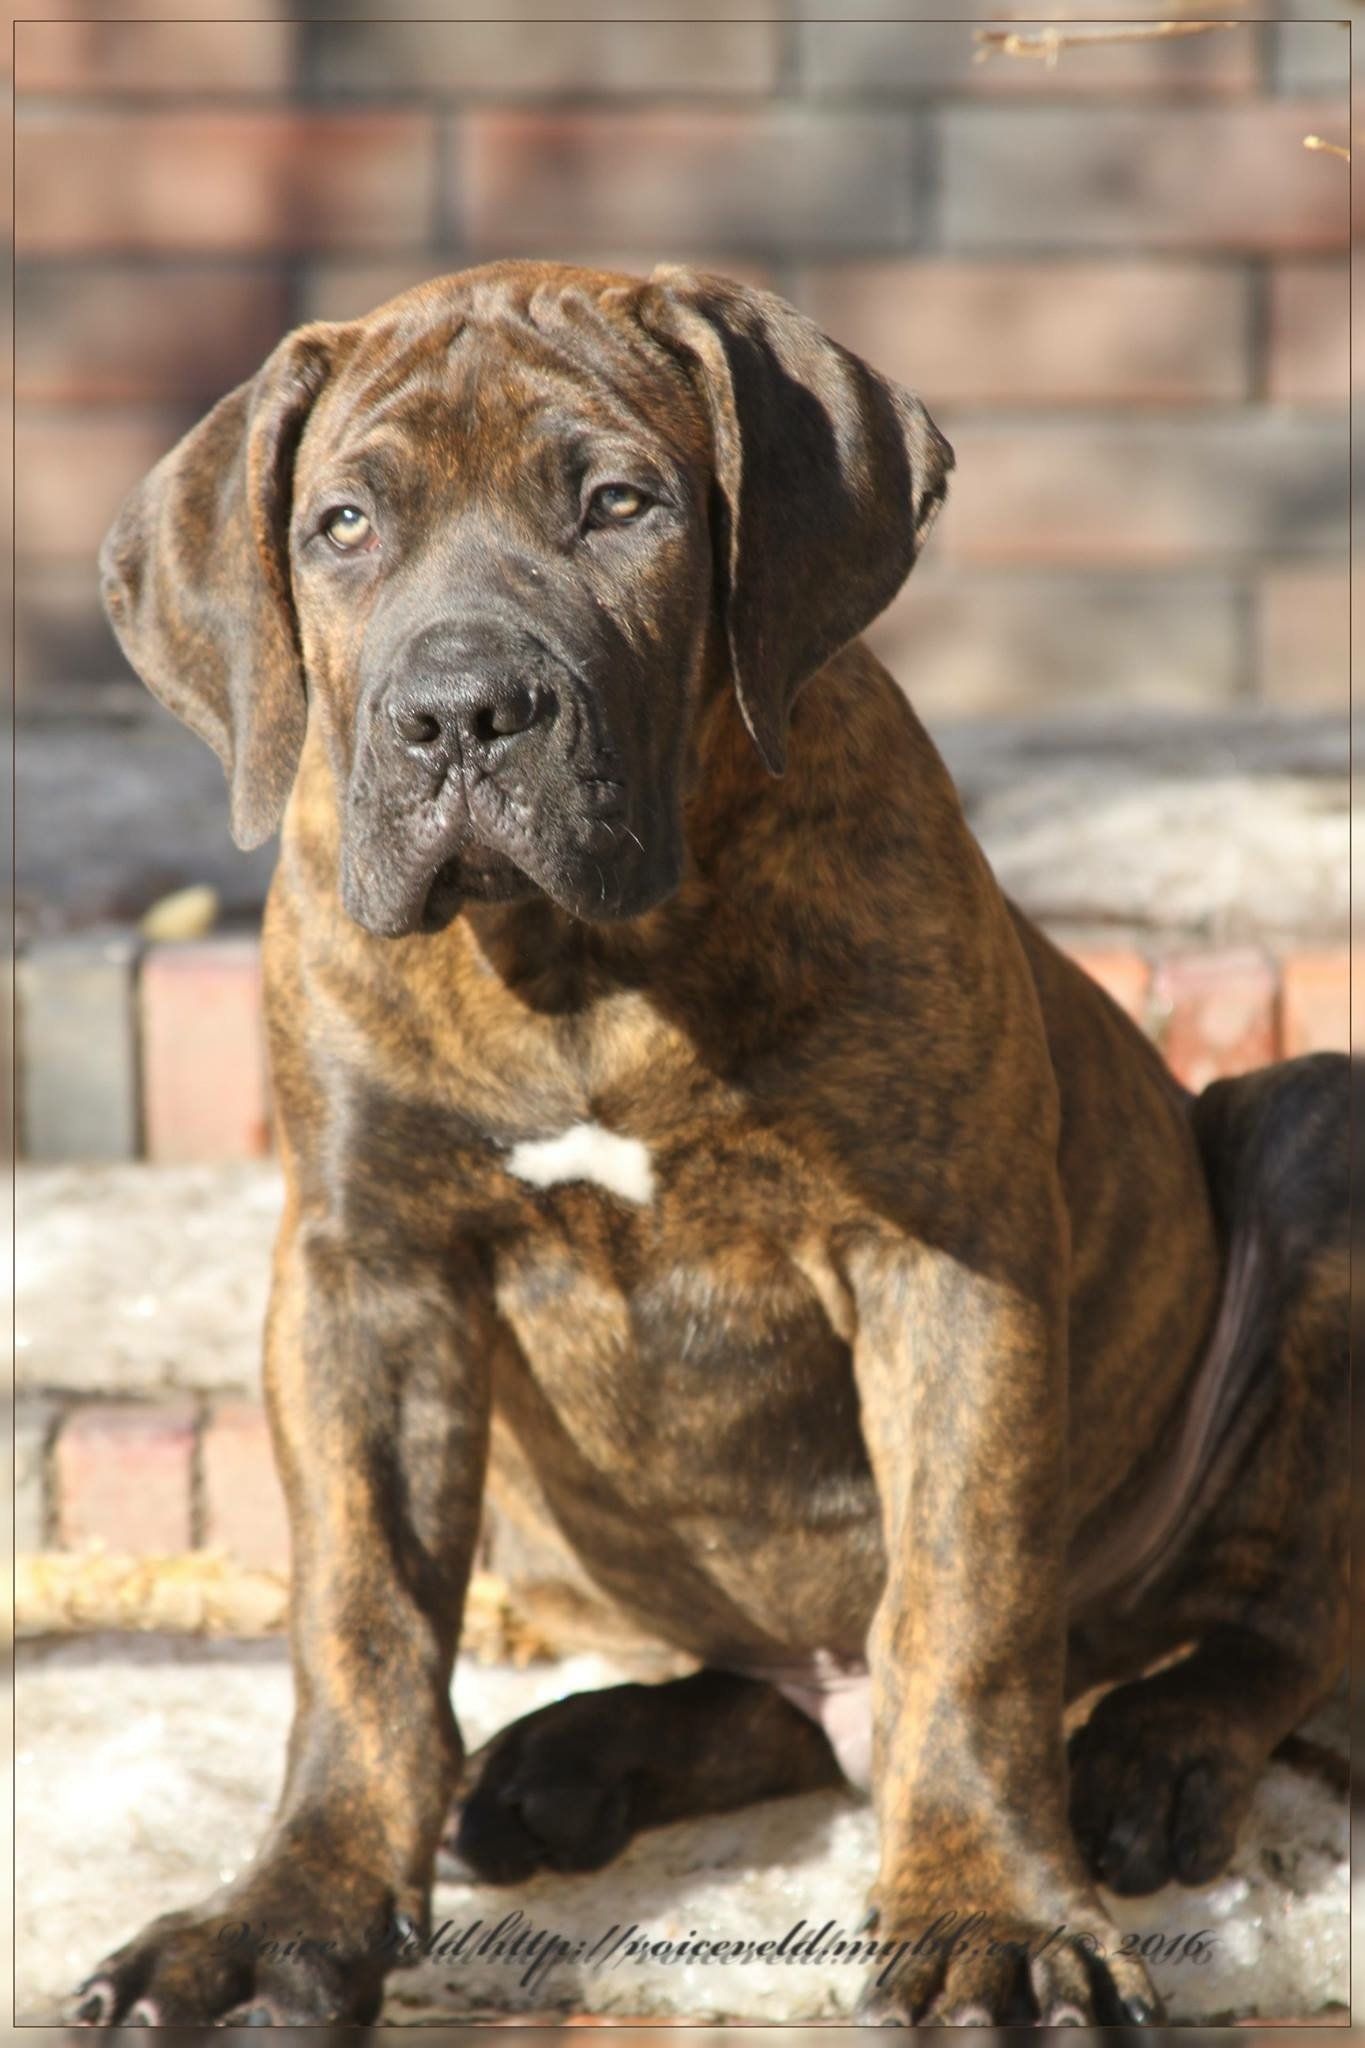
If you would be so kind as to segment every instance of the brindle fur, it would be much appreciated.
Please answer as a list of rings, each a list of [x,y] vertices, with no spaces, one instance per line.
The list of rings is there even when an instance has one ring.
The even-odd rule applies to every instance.
[[[697,1677],[565,1701],[497,1737],[462,1785],[461,1849],[492,1880],[601,1865],[639,1828],[839,1780],[823,1734],[750,1670],[866,1655],[872,1672],[881,1937],[914,1935],[942,1910],[982,1911],[994,1936],[1072,1931],[1026,1966],[1006,1950],[917,1955],[863,2007],[868,2019],[1151,2019],[1157,2005],[1139,1967],[1086,1954],[1113,1936],[1092,1877],[1132,1890],[1216,1872],[1268,1753],[1333,1681],[1343,1655],[1345,1062],[1304,1061],[1188,1098],[1132,1023],[1001,896],[928,735],[856,635],[904,579],[945,488],[951,455],[921,410],[770,297],[674,270],[649,282],[515,263],[436,282],[357,323],[301,330],[135,493],[105,548],[108,603],[134,664],[225,758],[239,838],[261,837],[289,801],[264,932],[268,1025],[286,1200],[268,1325],[267,1399],[293,1527],[296,1715],[281,1806],[257,1865],[211,1902],[154,1924],[99,1970],[80,2008],[87,2020],[372,2019],[383,1988],[368,1929],[424,1923],[435,1852],[463,1767],[448,1691],[496,1407],[573,1551],[601,1589],[705,1668]],[[643,534],[586,539],[564,494],[561,416],[664,481],[670,509]],[[644,1142],[656,1191],[638,1205],[585,1180],[536,1189],[508,1173],[508,1149],[584,1121]],[[377,558],[338,565],[317,545],[317,508],[363,486],[382,534]],[[558,712],[497,756],[476,722],[516,669]],[[267,1963],[217,1948],[216,1929],[240,1921],[333,1939],[332,1951]],[[437,703],[443,780],[392,744],[385,712]],[[1119,1679],[1073,1747],[1068,1825],[1063,1696]]]

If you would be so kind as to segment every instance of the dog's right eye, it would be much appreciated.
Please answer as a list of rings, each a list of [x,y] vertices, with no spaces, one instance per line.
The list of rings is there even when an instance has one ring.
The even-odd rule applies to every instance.
[[[588,502],[587,517],[589,525],[600,527],[625,524],[639,518],[655,502],[645,491],[635,486],[623,483],[609,483],[600,486],[592,492]]]
[[[324,523],[323,530],[334,546],[343,551],[352,551],[365,545],[371,538],[373,531],[372,523],[366,514],[354,505],[345,505],[330,514]]]

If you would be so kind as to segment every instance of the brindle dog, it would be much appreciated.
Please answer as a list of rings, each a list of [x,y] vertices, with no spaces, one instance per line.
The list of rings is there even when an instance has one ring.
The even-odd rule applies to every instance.
[[[905,1941],[945,1912],[984,1915],[971,1941],[917,1945],[862,2004],[872,2020],[1152,2020],[1157,2002],[1096,1896],[1215,1876],[1270,1752],[1331,1685],[1344,1656],[1346,1062],[1321,1056],[1187,1095],[1119,1009],[1001,895],[925,730],[857,636],[902,585],[944,496],[953,455],[923,409],[774,297],[676,268],[638,279],[513,262],[431,282],[358,321],[299,329],[133,492],[104,548],[106,602],[133,666],[223,757],[241,844],[285,827],[264,933],[271,1062],[287,1194],[267,1330],[268,1405],[292,1523],[296,1712],[280,1809],[256,1864],[211,1901],[157,1921],[99,1969],[78,2009],[86,2022],[368,2019],[382,2000],[376,1926],[420,1931],[447,1811],[462,1788],[461,1853],[487,1879],[599,1867],[641,1828],[837,1782],[865,1741],[880,1829],[879,1938]],[[597,1585],[701,1664],[696,1676],[569,1699],[503,1732],[466,1788],[449,1689],[496,1408],[555,1521]],[[313,1944],[267,1961],[219,1939],[239,1922]],[[1063,1699],[1106,1679],[1112,1688],[1065,1756]]]

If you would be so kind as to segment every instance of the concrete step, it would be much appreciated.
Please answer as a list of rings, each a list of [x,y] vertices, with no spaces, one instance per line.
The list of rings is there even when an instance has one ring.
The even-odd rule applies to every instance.
[[[1028,719],[933,720],[930,727],[963,796],[966,813],[1005,887],[1035,916],[1055,923],[1178,937],[1185,943],[1344,943],[1347,911],[1349,732],[1345,703],[1339,713],[1285,713],[1250,707],[1205,714],[1104,709]],[[271,845],[244,856],[231,846],[222,776],[210,751],[130,685],[24,720],[16,747],[16,906],[20,939],[134,921],[164,892],[192,883],[213,885],[231,923],[248,925],[260,909],[274,856]]]
[[[105,1636],[20,1646],[17,1683],[17,2016],[21,2025],[54,2024],[60,2001],[106,1951],[151,1915],[189,1904],[241,1869],[259,1841],[277,1792],[292,1697],[284,1646]],[[778,2023],[847,2019],[867,1968],[831,1954],[816,1962],[741,1954],[707,1962],[651,1949],[692,1939],[757,1946],[834,1922],[825,1947],[857,1928],[876,1865],[874,1816],[854,1795],[828,1794],[778,1801],[710,1821],[676,1825],[641,1838],[601,1874],[493,1889],[476,1884],[447,1860],[439,1866],[432,1925],[449,1945],[477,1921],[481,1926],[457,1957],[436,1955],[391,1979],[384,2025],[519,2016],[551,2024],[592,2014],[610,2020]],[[1349,1979],[1346,1799],[1316,1772],[1276,1765],[1266,1775],[1231,1870],[1211,1887],[1110,1902],[1122,1930],[1170,1936],[1209,1931],[1194,1960],[1153,1964],[1174,2023],[1341,2017]],[[585,1656],[517,1671],[460,1660],[452,1694],[469,1743],[477,1744],[512,1719],[566,1693],[607,1685],[625,1675],[610,1659]],[[571,1956],[539,1976],[480,1942],[513,1913],[566,1939]],[[571,1959],[580,1942],[590,1951],[613,1928],[636,1931],[608,1966],[595,1970]],[[1333,1707],[1311,1730],[1338,1758],[1346,1753],[1345,1707]]]

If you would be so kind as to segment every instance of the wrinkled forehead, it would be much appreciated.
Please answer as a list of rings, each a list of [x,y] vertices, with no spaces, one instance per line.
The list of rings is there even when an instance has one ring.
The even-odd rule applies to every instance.
[[[704,407],[683,365],[649,334],[637,316],[640,283],[599,273],[573,283],[478,277],[440,280],[394,301],[357,325],[352,344],[314,412],[301,456],[310,470],[362,452],[420,456],[427,469],[469,476],[496,472],[535,447],[620,442],[687,467],[705,461],[710,441]]]

